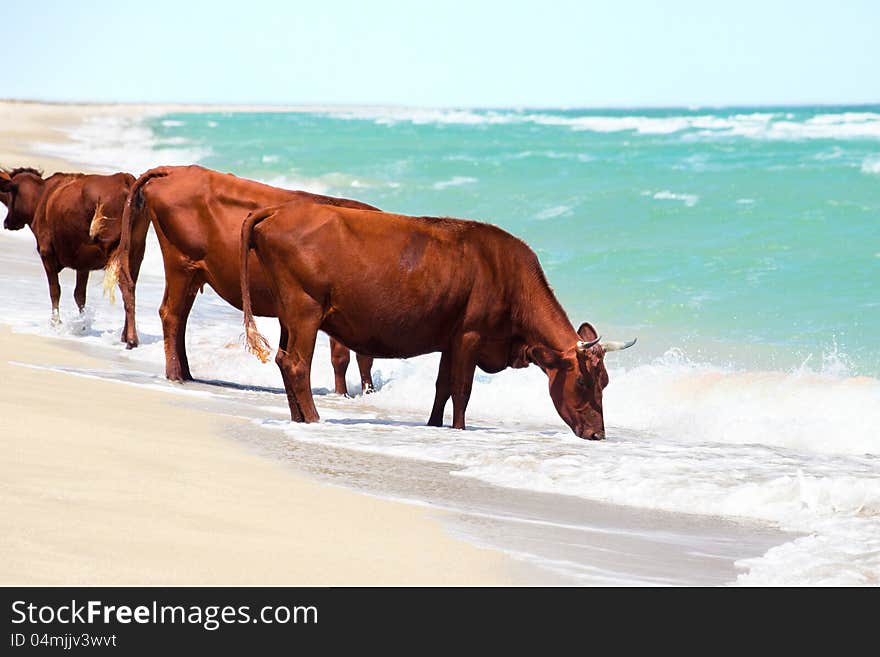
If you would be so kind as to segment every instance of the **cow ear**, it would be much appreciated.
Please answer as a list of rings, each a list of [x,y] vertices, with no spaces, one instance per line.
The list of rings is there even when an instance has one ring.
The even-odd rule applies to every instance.
[[[0,171],[0,192],[9,193],[12,182],[10,177],[4,172]]]
[[[598,333],[595,329],[590,323],[584,322],[580,326],[577,332],[581,340],[588,342],[592,341],[599,337]]]

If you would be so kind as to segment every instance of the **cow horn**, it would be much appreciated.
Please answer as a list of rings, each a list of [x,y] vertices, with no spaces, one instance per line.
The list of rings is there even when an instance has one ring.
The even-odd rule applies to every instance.
[[[602,343],[602,346],[605,352],[616,351],[627,349],[633,346],[637,341],[637,337],[627,342],[620,342],[610,341]]]
[[[578,341],[576,347],[578,352],[585,352],[592,347],[600,342],[602,336],[598,336],[596,339],[589,341]]]

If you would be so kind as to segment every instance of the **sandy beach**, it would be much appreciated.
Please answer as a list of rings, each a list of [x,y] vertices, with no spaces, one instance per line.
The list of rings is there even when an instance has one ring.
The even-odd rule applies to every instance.
[[[0,584],[285,584],[290,585],[391,584],[509,584],[527,582],[518,564],[496,551],[478,548],[450,536],[432,512],[416,506],[384,500],[317,483],[220,437],[219,425],[232,420],[176,406],[167,394],[31,368],[26,365],[100,367],[102,363],[61,342],[19,334],[0,324],[0,376],[4,381],[0,410],[0,501],[7,530],[0,548]],[[0,166],[36,166],[45,172],[83,170],[78,164],[32,153],[31,144],[66,140],[63,130],[93,115],[139,115],[150,112],[205,110],[188,106],[65,105],[0,101]],[[247,109],[236,106],[216,109],[228,112]],[[44,288],[21,292],[46,295]]]
[[[0,496],[6,529],[0,552],[0,584],[285,584],[290,585],[393,584],[508,584],[520,581],[510,560],[493,551],[476,548],[450,537],[425,509],[358,494],[307,480],[220,437],[218,423],[232,421],[174,405],[171,395],[29,367],[102,367],[101,363],[66,346],[41,338],[17,334],[0,327],[0,374],[5,384],[0,404]]]

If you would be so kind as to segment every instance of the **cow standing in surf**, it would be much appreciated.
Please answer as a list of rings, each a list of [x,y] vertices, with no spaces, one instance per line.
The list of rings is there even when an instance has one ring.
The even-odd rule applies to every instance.
[[[65,267],[76,270],[74,297],[80,313],[85,310],[87,285],[90,272],[107,267],[120,240],[120,217],[134,177],[126,172],[109,175],[89,175],[77,173],[56,173],[46,178],[36,169],[22,167],[0,173],[0,201],[9,209],[3,227],[9,230],[19,230],[28,225],[36,238],[36,245],[47,276],[52,307],[52,324],[60,323],[59,305],[61,292],[59,274]]]
[[[165,290],[159,312],[162,323],[166,363],[166,377],[174,382],[192,380],[185,344],[186,323],[197,293],[207,283],[228,303],[241,310],[239,259],[239,237],[242,220],[254,209],[295,199],[306,199],[313,203],[372,210],[377,209],[357,201],[283,189],[193,165],[157,167],[142,174],[132,187],[122,218],[122,238],[118,254],[118,270],[126,317],[122,339],[130,349],[138,345],[135,317],[135,288],[145,250],[147,230],[153,223],[164,260]],[[251,293],[256,315],[277,317],[274,300],[259,264],[254,262]],[[350,361],[349,348],[331,338],[331,360],[335,375],[335,392],[347,395],[345,375]],[[357,356],[363,392],[372,391],[371,358]],[[288,337],[282,326],[279,350],[285,350]]]
[[[536,255],[525,243],[492,224],[446,218],[414,217],[314,204],[305,198],[252,212],[241,226],[241,294],[248,348],[266,362],[269,346],[256,329],[252,308],[251,250],[257,254],[263,280],[269,284],[280,322],[289,338],[286,349],[277,351],[276,362],[285,379],[292,421],[310,422],[320,420],[311,394],[310,371],[317,330],[322,330],[360,353],[386,358],[406,358],[432,352],[442,352],[434,402],[428,425],[441,426],[447,400],[453,398],[453,428],[465,429],[465,415],[476,367],[492,374],[508,368],[537,364],[548,376],[550,395],[560,416],[579,438],[602,439],[605,433],[601,394],[609,379],[604,364],[604,353],[629,347],[635,343],[602,342],[592,326],[584,322],[576,332],[548,284]]]

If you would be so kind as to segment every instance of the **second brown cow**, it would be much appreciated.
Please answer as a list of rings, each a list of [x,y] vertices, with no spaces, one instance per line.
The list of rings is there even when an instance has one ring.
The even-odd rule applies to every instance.
[[[357,201],[288,190],[193,165],[159,167],[143,173],[132,187],[122,219],[122,237],[119,250],[119,277],[126,315],[126,327],[122,338],[130,348],[138,345],[135,317],[135,288],[145,248],[147,232],[151,222],[155,229],[162,253],[165,272],[165,291],[160,308],[166,361],[166,378],[175,381],[192,380],[185,345],[185,335],[187,320],[198,291],[208,283],[224,300],[241,309],[239,259],[239,239],[242,220],[255,208],[299,198],[307,199],[313,203],[350,207],[368,211],[377,209]],[[258,263],[254,263],[251,292],[256,314],[273,317],[277,314],[273,298]],[[346,394],[345,374],[350,358],[348,347],[331,339],[331,358],[335,374],[336,393]],[[372,390],[371,357],[358,356],[362,387],[365,392]],[[282,326],[280,349],[284,349],[288,338]]]

